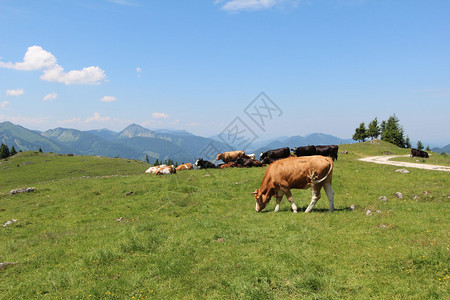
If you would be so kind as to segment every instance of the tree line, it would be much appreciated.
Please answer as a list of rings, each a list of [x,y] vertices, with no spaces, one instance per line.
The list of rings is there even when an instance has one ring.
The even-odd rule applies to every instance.
[[[352,139],[356,141],[360,141],[364,142],[367,138],[376,139],[380,136],[381,140],[386,141],[395,145],[402,148],[411,148],[411,144],[410,140],[408,136],[404,137],[404,131],[397,116],[395,114],[389,117],[388,120],[378,123],[377,117],[369,123],[367,129],[364,122],[360,123],[359,127],[356,128],[354,133]],[[417,149],[421,150],[425,149],[421,141],[417,141]],[[429,145],[425,150],[430,151]]]
[[[17,154],[17,152],[14,146],[11,147],[11,149],[6,145],[2,143],[0,147],[0,159],[2,159],[7,158],[16,154]]]

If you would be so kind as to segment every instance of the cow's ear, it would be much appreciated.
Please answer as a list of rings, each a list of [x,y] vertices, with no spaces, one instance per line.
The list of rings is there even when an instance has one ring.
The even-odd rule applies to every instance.
[[[249,193],[252,195],[256,195],[257,194],[257,190],[253,191],[255,192]]]

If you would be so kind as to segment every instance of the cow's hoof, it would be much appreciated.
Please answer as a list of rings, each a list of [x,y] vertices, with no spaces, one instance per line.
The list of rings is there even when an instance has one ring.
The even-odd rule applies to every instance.
[[[293,213],[298,213],[298,211],[296,210],[294,210]]]

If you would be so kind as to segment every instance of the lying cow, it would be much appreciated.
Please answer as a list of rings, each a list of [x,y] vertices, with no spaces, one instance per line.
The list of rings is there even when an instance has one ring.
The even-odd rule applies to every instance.
[[[259,212],[263,210],[272,197],[276,197],[276,203],[275,212],[279,211],[280,203],[284,194],[291,203],[293,212],[297,214],[297,206],[295,205],[290,189],[303,189],[312,188],[312,198],[311,202],[305,211],[306,213],[311,211],[316,203],[321,198],[320,191],[323,186],[329,201],[329,210],[334,211],[334,192],[332,188],[332,178],[333,162],[331,158],[322,156],[306,156],[304,157],[291,157],[276,161],[267,167],[260,189],[257,189],[253,194],[256,201],[256,211]]]
[[[186,164],[182,164],[177,167],[176,166],[176,171],[188,170],[192,170],[193,168],[193,164],[191,163],[184,163]]]
[[[195,166],[199,167],[201,169],[216,168],[216,164],[215,166],[212,162],[205,160],[204,160],[201,158],[200,158],[195,162]]]
[[[411,157],[415,157],[414,156],[418,157],[429,158],[429,156],[427,152],[420,150],[412,148],[411,151]]]
[[[290,155],[290,148],[288,147],[284,147],[286,148],[281,148],[277,149],[269,150],[260,154],[260,161],[265,164],[269,164],[275,161],[280,159],[289,157]]]
[[[171,166],[167,166],[159,168],[155,175],[161,175],[176,174],[176,169],[172,164]]]
[[[219,168],[222,169],[226,168],[235,167],[235,163],[234,162],[230,162],[228,163],[219,165]]]
[[[305,146],[297,147],[293,149],[292,150],[295,156],[309,156],[316,155],[316,147],[313,145],[307,145],[309,146]]]
[[[145,172],[145,173],[149,174],[153,174],[151,173],[155,174],[159,169],[163,167],[167,167],[168,166],[164,164],[162,165],[155,166],[148,168]]]
[[[241,168],[244,167],[248,168],[253,167],[262,167],[263,164],[258,160],[250,158],[239,158],[235,163],[236,166]]]
[[[240,150],[236,150],[238,151],[231,151],[218,154],[217,154],[216,158],[217,162],[218,160],[222,160],[225,163],[233,162],[240,158],[245,156],[245,152]]]

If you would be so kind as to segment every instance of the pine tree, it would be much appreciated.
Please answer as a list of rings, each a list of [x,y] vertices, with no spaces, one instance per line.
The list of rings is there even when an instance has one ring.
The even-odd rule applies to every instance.
[[[423,150],[424,148],[424,147],[421,141],[419,141],[421,140],[417,141],[417,149],[419,150]]]
[[[427,144],[426,151],[431,151],[430,146],[429,148],[429,144],[428,146]]]
[[[15,156],[13,155],[17,154],[17,152],[14,146],[14,144],[11,148],[10,152],[10,156]]]
[[[160,163],[158,159],[159,158],[157,158],[154,163],[154,166],[156,166],[160,165]]]
[[[405,148],[411,148],[411,144],[410,141],[409,136],[407,136],[405,142]]]
[[[382,132],[381,139],[403,148],[405,145],[404,134],[403,129],[399,124],[399,119],[394,115],[390,117],[389,118],[387,122],[385,122],[384,129]]]
[[[2,143],[0,147],[0,159],[8,158],[10,156],[10,152],[8,146]]]
[[[362,122],[359,127],[355,129],[355,133],[352,138],[352,139],[356,141],[360,141],[364,142],[367,137],[367,130],[366,130],[364,122]]]
[[[379,127],[377,118],[376,118],[371,122],[369,123],[367,131],[367,137],[371,137],[373,139],[377,139],[380,134],[380,127]]]
[[[38,152],[42,153],[43,152],[41,147],[40,146]]]
[[[147,155],[146,154],[145,159],[146,163],[149,164],[150,164],[149,160],[149,156]]]

